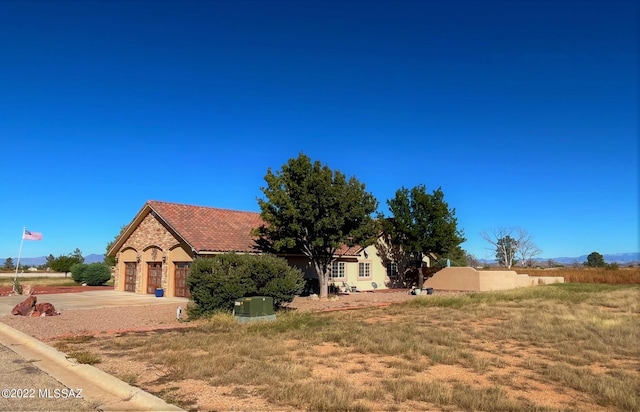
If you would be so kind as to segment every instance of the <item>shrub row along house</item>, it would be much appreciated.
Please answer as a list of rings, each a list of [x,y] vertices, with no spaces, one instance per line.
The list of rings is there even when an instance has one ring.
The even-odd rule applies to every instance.
[[[189,297],[189,291],[186,285],[186,277],[191,263],[194,259],[224,253],[261,253],[252,230],[264,224],[258,213],[155,201],[148,201],[115,241],[107,254],[116,258],[115,279],[115,290],[145,294],[154,294],[157,288],[163,288],[166,296]],[[331,280],[336,286],[354,288],[364,291],[376,288],[385,288],[389,281],[386,269],[374,245],[363,248],[344,246],[337,252],[331,268]],[[290,265],[301,269],[307,282],[312,285],[316,276],[309,261],[304,255],[288,254],[282,255]]]

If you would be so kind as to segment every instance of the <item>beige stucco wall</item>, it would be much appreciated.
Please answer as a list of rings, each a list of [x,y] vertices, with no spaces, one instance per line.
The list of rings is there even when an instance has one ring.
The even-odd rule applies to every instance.
[[[361,291],[369,291],[374,290],[372,282],[376,283],[378,289],[386,289],[389,282],[387,275],[386,269],[376,251],[375,246],[368,246],[357,256],[352,256],[336,259],[345,263],[345,277],[333,280],[332,283],[339,287],[346,283],[350,286],[354,286]],[[287,256],[286,258],[289,264],[303,271],[304,279],[315,279],[316,275],[312,265],[308,258],[299,256]],[[359,262],[366,262],[370,263],[370,277],[359,277]]]
[[[136,274],[135,293],[146,294],[148,277],[148,262],[162,263],[162,278],[161,285],[165,290],[165,296],[175,296],[175,267],[174,262],[190,262],[194,259],[181,245],[179,241],[151,214],[148,214],[126,240],[116,255],[117,261],[115,269],[115,290],[125,291],[125,270],[127,262],[136,262]],[[356,257],[345,258],[345,278],[337,280],[334,284],[341,286],[344,281],[362,291],[372,291],[374,281],[378,289],[386,289],[389,282],[385,266],[373,245],[366,248]],[[315,278],[315,273],[309,260],[304,257],[294,256],[286,256],[289,264],[302,270],[305,278]],[[370,263],[370,276],[365,278],[358,277],[360,261]]]
[[[303,256],[284,256],[290,266],[297,268],[301,270],[305,279],[312,279],[316,278],[315,272],[310,260]]]
[[[526,274],[519,274],[514,271],[478,271],[470,267],[449,267],[439,271],[424,283],[424,288],[429,287],[439,290],[472,291],[484,291],[507,290],[519,287],[533,286],[541,284],[560,283],[564,283],[564,277],[532,277]]]
[[[480,291],[480,283],[478,273],[476,270],[470,267],[452,267],[450,268],[445,268],[439,271],[433,276],[424,282],[424,288],[430,287],[439,290],[470,291]]]
[[[376,289],[386,289],[390,279],[387,277],[386,268],[383,264],[381,259],[376,250],[375,246],[368,246],[356,257],[350,257],[347,259],[337,259],[345,262],[345,277],[341,278],[335,279],[333,283],[338,286],[343,286],[343,282],[352,287],[356,287],[359,291],[370,291],[374,290],[373,283],[376,282]],[[364,262],[370,263],[370,277],[359,277],[359,263]]]

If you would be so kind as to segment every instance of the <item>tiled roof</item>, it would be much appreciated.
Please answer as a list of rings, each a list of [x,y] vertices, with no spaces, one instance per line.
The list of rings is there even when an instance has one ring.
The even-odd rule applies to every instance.
[[[250,234],[253,229],[258,227],[264,223],[258,213],[172,203],[156,201],[148,201],[147,205],[178,234],[198,252],[257,252],[255,245],[255,238]]]
[[[360,251],[362,250],[362,247],[358,245],[352,246],[350,247],[344,244],[336,251],[336,255],[341,256],[358,256]]]
[[[251,236],[251,231],[264,223],[259,213],[164,202],[151,200],[146,204],[179,235],[199,253],[206,252],[258,252],[255,241],[256,237]],[[343,245],[335,254],[339,256],[357,256],[361,250],[360,246],[351,246]]]

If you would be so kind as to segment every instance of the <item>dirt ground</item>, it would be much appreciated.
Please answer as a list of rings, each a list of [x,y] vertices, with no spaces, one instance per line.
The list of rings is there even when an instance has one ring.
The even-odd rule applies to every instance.
[[[372,292],[356,292],[348,294],[341,294],[336,296],[332,296],[328,299],[322,300],[312,297],[297,297],[287,306],[300,311],[318,311],[322,312],[338,310],[343,310],[375,306],[387,306],[394,303],[398,303],[406,301],[410,299],[415,299],[416,295],[411,295],[407,290],[401,289],[389,289]],[[456,294],[456,292],[434,292],[437,294]]]
[[[127,332],[151,333],[155,330],[172,328],[171,318],[175,309],[169,304],[166,309],[155,308],[151,315],[147,307],[109,308],[113,313],[103,313],[105,318],[111,317],[131,321],[130,327],[113,331],[97,330],[63,330],[65,324],[73,325],[71,316],[86,314],[94,310],[69,311],[67,321],[56,327],[56,337],[52,337],[50,330],[32,329],[38,321],[11,318],[8,322],[17,329],[30,327],[25,332],[46,341],[51,345],[64,344],[60,337],[73,335],[93,335],[101,338],[73,346],[75,350],[86,350],[100,354],[101,362],[95,366],[125,381],[157,395],[170,402],[179,399],[189,410],[253,410],[295,410],[287,407],[273,405],[247,388],[213,386],[204,381],[185,379],[166,382],[171,373],[117,350],[112,353],[101,345]],[[515,344],[513,351],[518,355],[505,355],[505,348],[498,348],[490,341],[477,341],[479,363],[486,357],[488,365],[496,362],[496,353],[500,352],[499,367],[487,366],[493,373],[475,373],[470,369],[454,364],[431,364],[425,360],[423,366],[428,367],[430,379],[439,379],[445,382],[454,381],[470,387],[489,386],[497,382],[510,382],[507,386],[510,397],[526,400],[552,409],[567,410],[590,410],[594,405],[584,395],[569,388],[560,389],[552,384],[532,380],[519,372],[527,358],[536,356],[535,350],[530,348],[525,349]],[[349,353],[345,354],[333,343],[326,343],[309,351],[315,355],[325,353],[320,361],[310,355],[303,355],[299,362],[317,364],[312,373],[322,379],[334,379],[338,376],[359,387],[388,374],[388,365],[400,361],[387,356]],[[406,290],[386,290],[373,292],[362,292],[336,296],[323,300],[312,297],[296,297],[289,307],[293,310],[319,312],[347,310],[370,307],[382,307],[413,299],[422,299],[431,297],[410,295]],[[392,406],[398,410],[423,410],[428,404],[410,400]],[[82,287],[50,287],[45,293],[70,293],[87,289]],[[366,409],[377,410],[385,409],[392,405],[386,402],[366,404]],[[432,296],[461,294],[457,292],[435,291]],[[468,324],[462,327],[467,328],[487,327],[487,325]],[[187,327],[198,325],[195,321],[174,326]],[[44,293],[45,289],[36,288],[36,293]],[[432,404],[435,410],[451,410],[440,408]],[[138,316],[142,321],[134,322]]]
[[[175,305],[168,304],[150,308],[145,306],[122,308],[94,309],[65,311],[62,316],[50,318],[27,318],[14,316],[0,319],[4,323],[46,342],[54,346],[63,339],[75,336],[84,336],[91,335],[103,338],[129,333],[147,333],[157,330],[191,327],[196,326],[199,322],[175,323]],[[315,297],[297,297],[287,306],[293,310],[322,312],[384,306],[417,298],[404,290],[387,290],[372,292],[357,292],[335,296],[321,300]],[[209,387],[206,382],[186,380],[176,383],[180,388],[180,392],[197,394],[197,410],[274,410],[273,407],[260,398],[230,395],[236,388]],[[147,364],[130,359],[123,362],[121,356],[108,356],[104,353],[99,364],[93,365],[123,380],[135,379],[135,385],[154,393],[161,393],[166,388],[156,383],[160,371],[150,371]],[[89,290],[87,286],[34,286],[33,295],[80,292]],[[86,325],[85,318],[100,319],[94,322],[95,330],[89,330]],[[0,291],[0,296],[7,296],[12,292],[10,287],[2,287]],[[113,319],[120,327],[115,328],[109,320]],[[105,290],[113,287],[98,287]],[[281,405],[276,410],[283,410]],[[90,290],[97,290],[95,286]]]
[[[100,353],[101,362],[95,366],[125,381],[157,395],[170,402],[177,399],[187,410],[226,411],[292,411],[298,409],[280,405],[273,405],[249,388],[233,386],[213,386],[204,381],[189,379],[169,380],[172,372],[142,361],[117,349],[107,349],[102,345],[122,334],[122,329],[116,334],[95,333],[100,339],[74,345],[74,350],[87,350],[94,353]],[[560,389],[552,384],[538,381],[533,383],[519,371],[525,358],[536,355],[534,350],[514,346],[517,356],[501,356],[500,365],[492,374],[477,373],[460,365],[432,364],[424,359],[420,366],[429,369],[429,378],[446,382],[455,382],[470,387],[485,387],[493,385],[497,381],[509,382],[508,391],[510,396],[546,406],[552,410],[591,410],[593,404],[578,393],[568,388]],[[311,355],[300,354],[299,362],[315,364],[313,376],[324,380],[345,379],[356,387],[363,387],[389,374],[389,365],[403,361],[392,357],[368,354],[346,353],[334,343],[326,343],[310,349]],[[321,312],[387,306],[412,299],[430,297],[409,295],[405,290],[367,293],[354,293],[321,300],[310,297],[298,297],[289,305],[294,310]],[[409,399],[399,403],[389,403],[388,399],[380,403],[373,401],[364,407],[370,410],[388,410],[392,405],[395,410],[453,410],[435,405]],[[478,341],[478,356],[487,358],[487,363],[492,363],[498,349],[492,342]],[[152,333],[153,325],[147,325],[139,333]],[[136,316],[136,308],[131,308],[126,316]],[[467,324],[466,328],[486,327],[487,325]],[[53,345],[64,342],[54,339],[48,342]],[[435,295],[455,293],[436,291]],[[158,329],[168,326],[159,324]],[[378,318],[382,323],[386,320]]]

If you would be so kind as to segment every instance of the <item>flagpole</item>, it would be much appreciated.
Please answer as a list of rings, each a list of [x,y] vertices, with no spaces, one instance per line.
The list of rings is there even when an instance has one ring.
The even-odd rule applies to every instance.
[[[24,241],[24,235],[27,227],[23,227],[23,233],[21,237],[21,241],[20,246],[18,257],[15,274],[13,283],[12,287],[12,291],[17,294],[16,285],[17,279],[20,262],[21,254],[22,249]]]

